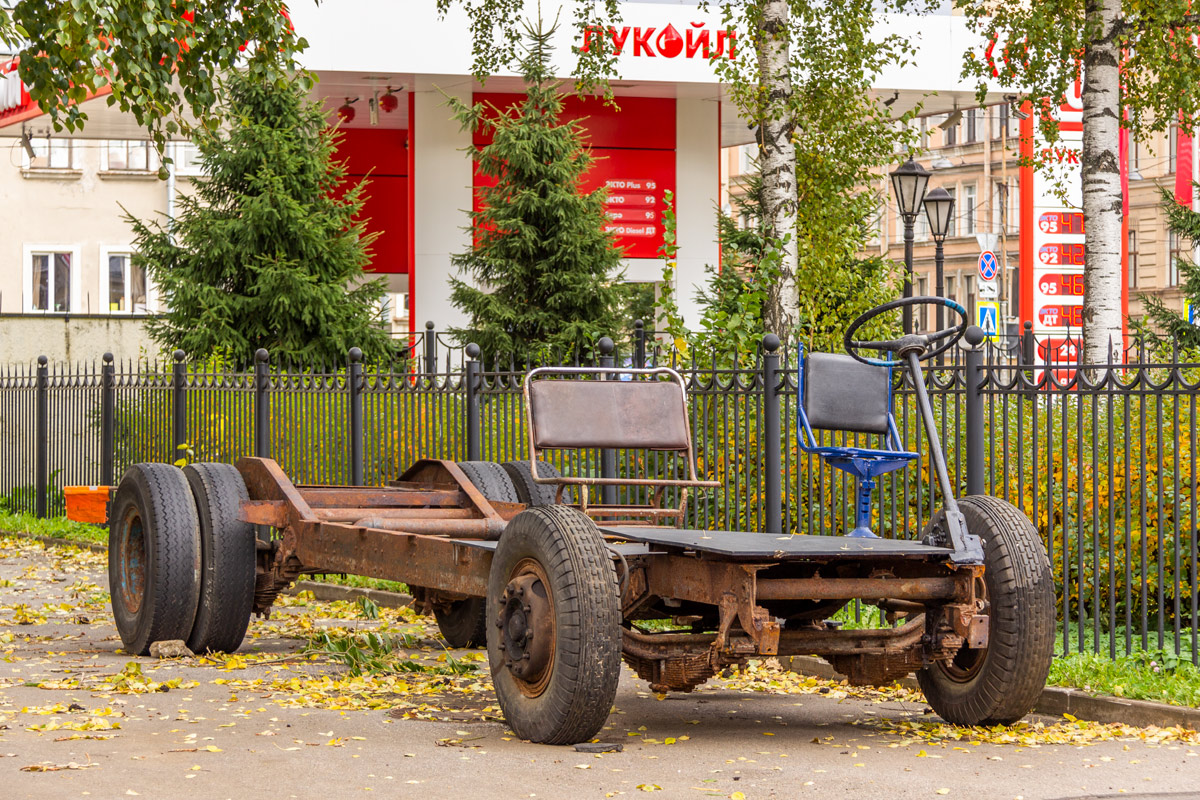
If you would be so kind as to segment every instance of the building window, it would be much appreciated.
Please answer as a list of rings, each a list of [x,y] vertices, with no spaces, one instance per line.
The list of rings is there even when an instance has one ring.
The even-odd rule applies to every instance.
[[[970,109],[964,112],[966,125],[965,142],[971,143],[977,141],[977,122],[979,109]]]
[[[33,154],[32,158],[28,153],[24,154],[24,166],[28,169],[59,169],[68,170],[73,168],[73,141],[67,138],[38,137],[31,140]]]
[[[955,204],[952,210],[947,230],[947,237],[953,237],[958,235],[956,218],[958,209],[957,198],[957,192],[955,188],[946,188]]]
[[[1129,172],[1140,172],[1140,146],[1138,140],[1132,135],[1128,135],[1128,151],[1127,156]]]
[[[1179,269],[1178,265],[1179,259],[1183,257],[1181,238],[1175,231],[1169,231],[1169,251],[1168,274],[1167,286],[1173,287],[1179,285]]]
[[[752,172],[754,168],[754,160],[757,155],[757,144],[748,144],[739,147],[739,175],[746,175]]]
[[[958,124],[956,124],[946,128],[944,132],[945,134],[944,142],[946,146],[952,146],[957,144],[957,138]]]
[[[199,176],[204,174],[199,150],[193,142],[175,142],[172,151],[172,158],[176,174],[182,176]]]
[[[150,296],[149,285],[144,267],[135,264],[129,250],[111,250],[107,248],[101,248],[101,259],[102,271],[100,292],[105,304],[104,308],[110,313],[125,313],[144,314],[150,312]]]
[[[973,235],[976,231],[977,192],[977,188],[975,184],[968,184],[963,187],[963,205],[961,213],[963,221],[963,231],[964,235]]]
[[[1128,288],[1137,288],[1138,284],[1138,243],[1136,230],[1129,230],[1128,235],[1127,266],[1128,272]]]
[[[158,157],[150,142],[133,140],[109,140],[102,151],[103,161],[100,169],[107,171],[149,171],[158,169]]]
[[[36,247],[26,246],[25,251],[24,290],[25,297],[24,308],[29,312],[69,313],[76,310],[78,289],[79,250],[72,247]]]
[[[1168,174],[1175,174],[1177,166],[1178,132],[1177,125],[1173,123],[1170,126],[1168,132]]]

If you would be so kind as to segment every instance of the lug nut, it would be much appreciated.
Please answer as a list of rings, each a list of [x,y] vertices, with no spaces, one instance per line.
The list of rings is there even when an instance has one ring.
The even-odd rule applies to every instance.
[[[524,636],[527,641],[533,639],[534,632],[532,628],[527,628],[524,633]]]
[[[531,605],[529,604],[525,604],[523,608],[525,614],[527,614],[527,615],[531,613]]]

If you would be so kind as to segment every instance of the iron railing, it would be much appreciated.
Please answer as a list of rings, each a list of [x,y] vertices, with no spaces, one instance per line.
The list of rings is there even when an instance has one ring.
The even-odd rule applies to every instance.
[[[501,461],[527,458],[521,370],[499,368],[473,348],[450,351],[432,336],[409,343],[408,357],[390,366],[368,366],[353,352],[345,364],[301,367],[276,364],[261,350],[249,370],[185,362],[180,353],[167,364],[133,361],[65,366],[45,363],[0,369],[0,507],[49,517],[64,513],[62,485],[110,484],[137,461],[233,461],[244,455],[272,456],[297,483],[384,485],[420,457]],[[1138,363],[1071,368],[1024,359],[1037,343],[951,353],[925,375],[955,492],[992,494],[1020,506],[1040,531],[1058,583],[1059,650],[1109,654],[1166,648],[1197,662],[1197,524],[1197,427],[1200,363],[1151,363],[1142,348],[1129,351]],[[625,348],[601,353],[597,366],[676,366],[685,378],[700,475],[721,481],[721,488],[691,493],[685,523],[688,527],[820,535],[841,532],[854,525],[852,480],[796,447],[796,358],[767,336],[757,353],[681,360],[679,353],[654,347],[654,338],[638,327]],[[903,445],[922,456],[911,468],[882,477],[876,496],[875,528],[882,536],[915,538],[940,505],[908,375],[895,374],[894,410]],[[680,465],[659,453],[625,450],[554,454],[558,468],[578,474],[676,476]],[[872,444],[864,435],[819,433],[824,443]],[[612,490],[607,500],[644,501],[644,488]]]

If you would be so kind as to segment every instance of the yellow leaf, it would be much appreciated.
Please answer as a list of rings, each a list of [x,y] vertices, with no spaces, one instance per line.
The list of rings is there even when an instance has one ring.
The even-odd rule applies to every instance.
[[[940,795],[944,795],[949,794],[950,790],[949,788],[941,788],[936,791],[936,793]]]
[[[209,752],[216,753],[223,752],[223,750],[218,747],[214,745],[209,745],[202,749]]]
[[[730,800],[745,800],[745,796],[743,792],[739,791],[736,791],[730,795]]]

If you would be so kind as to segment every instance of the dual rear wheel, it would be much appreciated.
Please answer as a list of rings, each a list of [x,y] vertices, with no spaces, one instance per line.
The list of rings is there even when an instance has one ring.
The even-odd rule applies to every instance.
[[[131,466],[120,483],[110,514],[109,576],[114,617],[125,650],[144,656],[155,641],[183,640],[193,652],[232,652],[240,647],[250,620],[255,584],[255,538],[252,526],[237,519],[239,504],[249,496],[240,474],[232,465],[200,463],[180,469],[170,465],[146,463]]]

